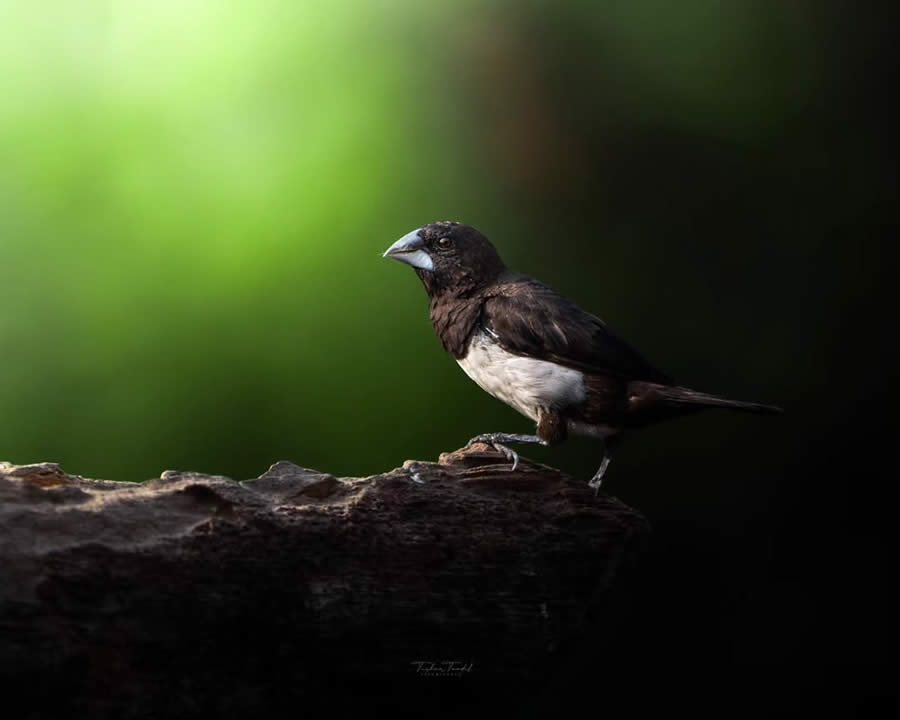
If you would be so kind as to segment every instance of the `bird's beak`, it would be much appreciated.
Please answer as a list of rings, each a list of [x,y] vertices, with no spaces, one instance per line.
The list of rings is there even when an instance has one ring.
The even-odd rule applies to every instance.
[[[424,249],[424,239],[421,235],[421,229],[417,229],[400,238],[384,252],[383,257],[389,257],[419,269],[430,271],[434,271],[434,265],[431,257]]]

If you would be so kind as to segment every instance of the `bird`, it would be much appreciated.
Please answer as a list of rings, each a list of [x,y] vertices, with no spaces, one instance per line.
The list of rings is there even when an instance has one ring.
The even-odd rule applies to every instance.
[[[600,442],[601,463],[588,484],[597,493],[609,466],[612,448],[625,432],[708,408],[723,408],[759,414],[780,414],[781,407],[726,398],[681,386],[613,332],[604,321],[538,280],[508,268],[491,242],[479,230],[459,222],[443,221],[427,224],[400,237],[382,255],[412,267],[423,284],[429,299],[430,320],[443,348],[454,357],[461,369],[481,388],[536,423],[536,434],[493,432],[476,435],[466,444],[486,443],[518,468],[520,456],[508,444],[560,445],[570,435],[586,436]]]

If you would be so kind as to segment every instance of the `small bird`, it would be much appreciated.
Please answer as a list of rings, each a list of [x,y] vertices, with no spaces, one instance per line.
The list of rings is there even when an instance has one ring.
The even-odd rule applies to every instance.
[[[430,299],[430,319],[444,349],[451,353],[465,373],[483,389],[537,423],[536,435],[494,432],[478,435],[467,444],[486,443],[510,460],[515,471],[520,456],[505,443],[559,444],[571,434],[596,438],[602,446],[602,462],[588,484],[597,491],[610,462],[609,446],[627,430],[716,406],[754,413],[782,413],[779,407],[728,399],[679,386],[613,333],[602,320],[535,279],[508,269],[489,240],[475,228],[455,222],[435,222],[407,233],[387,249],[383,255],[414,267]]]

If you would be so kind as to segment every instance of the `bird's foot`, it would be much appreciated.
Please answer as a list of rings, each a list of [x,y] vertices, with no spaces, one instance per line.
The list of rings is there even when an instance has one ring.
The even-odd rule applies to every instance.
[[[517,469],[520,459],[518,453],[500,442],[499,439],[495,439],[498,434],[483,434],[475,437],[470,440],[465,447],[466,449],[477,443],[482,443],[487,444],[505,456],[512,464],[512,472]]]
[[[477,443],[483,443],[489,445],[502,454],[512,463],[512,471],[516,470],[520,461],[519,454],[504,444],[510,442],[537,444],[546,444],[539,436],[505,433],[487,433],[475,436],[466,444],[465,449],[466,449]]]
[[[603,477],[610,462],[610,455],[605,453],[600,466],[592,478],[588,483],[589,487],[593,488],[595,492],[595,498],[598,496]]]
[[[410,463],[406,469],[410,479],[413,483],[424,485],[428,483],[421,477],[419,464],[415,463]]]

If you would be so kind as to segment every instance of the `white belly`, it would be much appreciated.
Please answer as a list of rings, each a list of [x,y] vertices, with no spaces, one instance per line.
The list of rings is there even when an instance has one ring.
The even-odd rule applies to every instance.
[[[457,362],[470,378],[490,394],[536,422],[542,410],[561,409],[584,401],[586,397],[582,372],[550,362],[516,355],[506,351],[491,337],[481,331],[472,336],[467,355]]]

